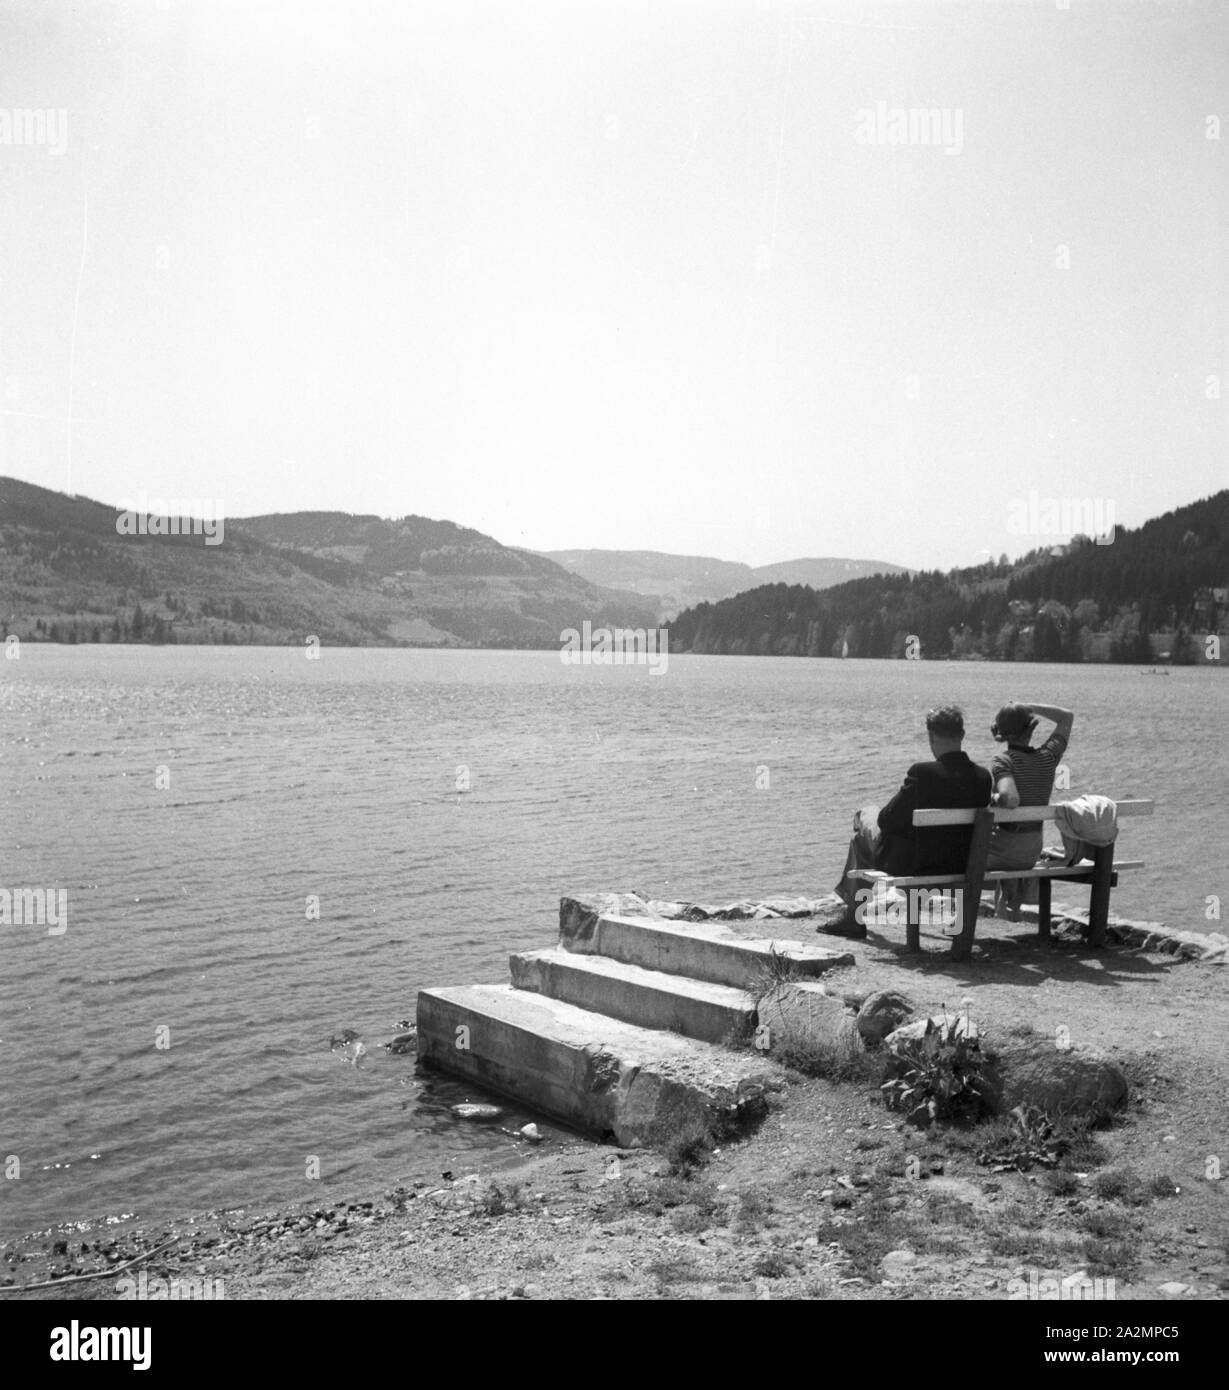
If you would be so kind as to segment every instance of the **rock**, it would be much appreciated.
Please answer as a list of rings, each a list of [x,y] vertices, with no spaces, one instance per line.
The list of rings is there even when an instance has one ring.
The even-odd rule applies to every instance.
[[[1093,1052],[1084,1052],[1071,1048],[1060,1050],[1050,1040],[1038,1039],[1008,1039],[996,1048],[996,1059],[1003,1078],[1001,1108],[1008,1112],[1020,1105],[1032,1105],[1051,1116],[1075,1114],[1093,1119],[1103,1118],[1126,1103],[1129,1091],[1126,1075],[1117,1064]]]
[[[869,1045],[879,1045],[887,1035],[895,1030],[916,1012],[913,1002],[906,996],[896,991],[886,990],[873,993],[862,1003],[857,1016],[857,1027],[863,1041]]]
[[[777,916],[791,918],[812,916],[816,908],[816,901],[800,896],[793,897],[770,897],[761,901],[760,907]]]
[[[913,1251],[906,1249],[892,1250],[882,1258],[881,1265],[882,1270],[888,1277],[899,1276],[908,1272],[910,1266],[916,1263],[917,1255]]]
[[[845,904],[833,893],[817,900],[799,896],[766,898],[758,901],[740,900],[719,904],[703,904],[650,898],[642,893],[601,893],[562,898],[560,908],[560,941],[567,949],[580,952],[590,949],[598,920],[602,915],[645,916],[668,920],[693,922],[759,920],[811,917],[823,913],[834,904],[843,912]]]
[[[519,1130],[520,1135],[532,1144],[540,1143],[543,1137],[535,1123],[528,1123]]]
[[[582,952],[592,949],[592,942],[600,918],[604,915],[637,916],[652,916],[648,900],[638,894],[603,893],[579,897],[563,897],[560,901],[560,942],[570,950]]]
[[[417,1053],[417,1036],[416,1029],[398,1036],[384,1045],[389,1054],[398,1055]]]
[[[451,1106],[451,1113],[459,1118],[483,1121],[495,1120],[501,1117],[503,1113],[502,1108],[494,1105],[467,1102]]]
[[[1171,1281],[1158,1286],[1158,1291],[1162,1294],[1168,1297],[1182,1296],[1192,1291],[1192,1286],[1176,1281]]]
[[[827,994],[821,982],[796,982],[775,987],[757,1001],[757,1022],[760,1029],[768,1028],[767,1039],[769,1056],[779,1056],[783,1051],[809,1054],[820,1062],[825,1055],[840,1060],[864,1050],[855,1014],[847,1008],[841,999]]]
[[[1129,1090],[1125,1075],[1119,1065],[1095,1053],[1057,1048],[1052,1040],[1042,1037],[1005,1039],[983,1050],[987,1100],[995,1111],[1009,1112],[1021,1105],[1034,1106],[1052,1116],[1077,1114],[1092,1119],[1102,1119],[1125,1103]],[[927,1019],[919,1019],[893,1030],[884,1041],[890,1055],[889,1074],[900,1069],[893,1064],[907,1044],[918,1042],[925,1034]],[[941,1041],[963,1035],[968,1025],[970,1038],[976,1040],[976,1024],[967,1025],[964,1014],[933,1018]]]

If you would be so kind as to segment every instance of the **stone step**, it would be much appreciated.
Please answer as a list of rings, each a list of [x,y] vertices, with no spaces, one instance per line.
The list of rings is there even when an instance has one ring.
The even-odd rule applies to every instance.
[[[711,1043],[728,1042],[753,1030],[755,1019],[755,1000],[748,992],[732,987],[648,969],[599,956],[574,954],[558,947],[511,955],[510,964],[512,986],[566,1002],[645,1028],[666,1030]]]
[[[791,940],[746,937],[718,923],[697,924],[635,916],[585,914],[575,911],[561,914],[560,946],[573,954],[596,955],[648,969],[742,989],[755,989],[775,955],[792,961],[798,976],[812,979],[838,966],[855,964],[855,957],[849,951]]]
[[[739,1053],[663,1031],[642,1028],[550,997],[502,985],[478,985],[422,990],[417,999],[417,1034],[420,1059],[521,1101],[595,1137],[628,1147],[661,1144],[703,1129],[722,1139],[745,1131],[766,1113],[768,1093],[780,1085],[776,1068],[756,1052]]]

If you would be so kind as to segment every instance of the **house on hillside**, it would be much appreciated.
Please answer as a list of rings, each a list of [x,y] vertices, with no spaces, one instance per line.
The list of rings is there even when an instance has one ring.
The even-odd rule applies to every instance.
[[[1229,611],[1229,587],[1205,587],[1196,591],[1193,607],[1196,624],[1213,632],[1218,630],[1219,622]]]

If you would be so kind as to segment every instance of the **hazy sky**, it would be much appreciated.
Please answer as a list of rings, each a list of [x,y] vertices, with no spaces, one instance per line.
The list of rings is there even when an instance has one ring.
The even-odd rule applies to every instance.
[[[311,508],[450,518],[522,547],[653,548],[763,563],[805,555],[857,555],[943,569],[1048,540],[1011,530],[1013,499],[1097,499],[1127,526],[1229,485],[1229,4],[1087,0],[950,4],[616,3],[382,3],[0,0],[0,472],[114,503],[138,498],[209,498],[230,516]],[[939,111],[940,123],[892,144],[894,108]],[[41,133],[20,111],[51,112]]]

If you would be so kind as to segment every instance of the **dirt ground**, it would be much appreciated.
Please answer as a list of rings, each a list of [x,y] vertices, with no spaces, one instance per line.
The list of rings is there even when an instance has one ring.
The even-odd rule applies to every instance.
[[[1030,1283],[1077,1274],[1112,1280],[1115,1298],[1226,1299],[1229,1295],[1229,1186],[1215,1175],[1229,1169],[1228,968],[1117,946],[1095,952],[1073,935],[1046,945],[1021,926],[983,920],[973,961],[953,965],[940,938],[922,938],[927,955],[910,958],[884,936],[850,944],[857,962],[826,977],[831,992],[859,995],[900,989],[925,1013],[967,1007],[984,1039],[1069,1028],[1073,1046],[1100,1049],[1124,1067],[1131,1083],[1131,1100],[1115,1121],[1057,1164],[1002,1172],[979,1160],[992,1127],[916,1129],[887,1108],[874,1078],[840,1083],[790,1072],[769,1116],[754,1134],[719,1149],[694,1169],[671,1172],[663,1154],[612,1149],[551,1132],[516,1171],[426,1172],[399,1189],[275,1213],[215,1213],[108,1238],[76,1232],[27,1237],[0,1250],[4,1302],[57,1297],[115,1299],[120,1280],[200,1280],[227,1299],[660,1298],[1004,1299],[1025,1297]],[[51,1289],[19,1288],[55,1278]]]

